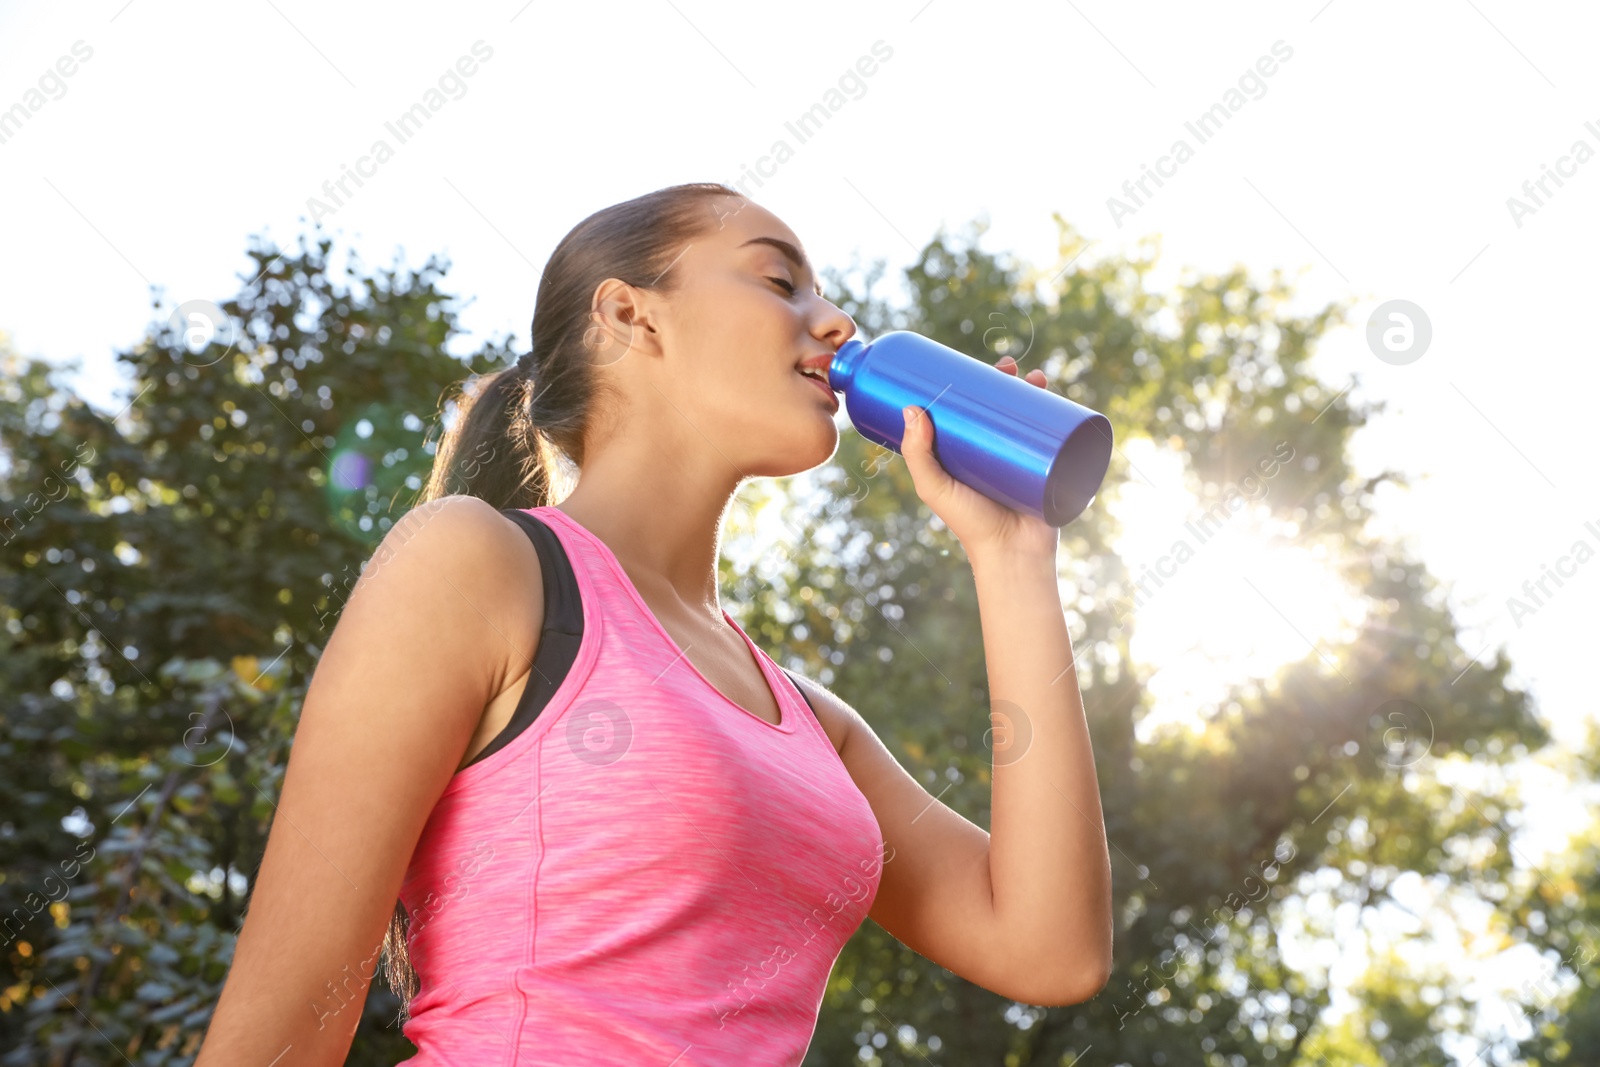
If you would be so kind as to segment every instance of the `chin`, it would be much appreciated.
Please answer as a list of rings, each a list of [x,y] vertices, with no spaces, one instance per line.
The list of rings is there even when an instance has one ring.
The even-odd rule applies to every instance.
[[[819,444],[814,457],[801,469],[810,470],[829,462],[837,451],[840,438],[839,432],[830,421],[827,431],[823,439]]]

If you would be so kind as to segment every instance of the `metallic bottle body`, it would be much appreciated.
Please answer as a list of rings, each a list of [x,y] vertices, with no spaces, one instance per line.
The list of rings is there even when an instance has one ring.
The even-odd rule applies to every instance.
[[[894,330],[867,344],[853,338],[838,349],[829,368],[830,387],[844,395],[844,407],[853,425],[866,439],[900,453],[903,431],[902,408],[910,403],[924,408],[933,420],[936,458],[954,478],[1013,510],[1030,513],[1057,527],[1071,522],[1089,505],[1104,478],[1113,446],[1110,420],[1090,409],[916,333]]]

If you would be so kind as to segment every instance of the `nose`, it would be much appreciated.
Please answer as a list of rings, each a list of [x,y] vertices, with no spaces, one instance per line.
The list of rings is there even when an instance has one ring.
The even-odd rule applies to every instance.
[[[812,334],[820,341],[831,346],[835,350],[853,336],[857,331],[857,326],[850,316],[831,302],[819,297],[820,310],[813,325]]]

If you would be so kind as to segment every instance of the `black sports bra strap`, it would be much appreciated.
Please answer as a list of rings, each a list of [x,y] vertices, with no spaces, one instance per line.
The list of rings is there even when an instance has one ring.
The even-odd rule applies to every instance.
[[[815,717],[815,706],[811,701],[809,696],[799,682],[795,675],[786,668],[780,667],[784,674],[789,677],[796,690],[802,697],[811,709]]]
[[[569,558],[559,538],[547,524],[524,510],[503,508],[501,512],[524,529],[538,553],[544,591],[544,620],[537,651],[532,661],[529,679],[509,722],[466,766],[471,766],[505,747],[531,725],[556,692],[576,661],[584,631],[581,595]]]

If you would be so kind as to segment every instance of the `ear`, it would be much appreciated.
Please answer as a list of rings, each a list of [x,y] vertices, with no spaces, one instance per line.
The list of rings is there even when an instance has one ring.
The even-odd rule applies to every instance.
[[[654,321],[656,307],[650,293],[615,278],[608,278],[597,287],[592,301],[589,322],[583,340],[593,353],[597,366],[616,364],[630,354],[651,356],[660,354],[659,336]]]

